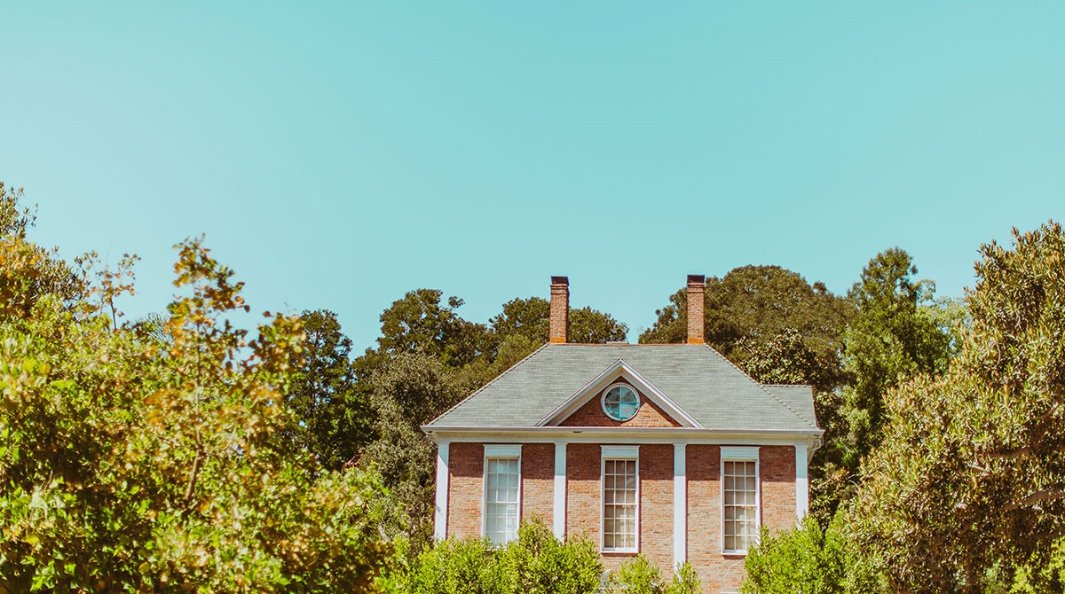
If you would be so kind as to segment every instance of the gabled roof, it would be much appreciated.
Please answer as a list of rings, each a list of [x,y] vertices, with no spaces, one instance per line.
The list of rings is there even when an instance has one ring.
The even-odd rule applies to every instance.
[[[631,384],[641,393],[661,408],[674,420],[684,427],[699,427],[698,423],[686,412],[623,360],[619,359],[587,384],[553,410],[549,415],[538,422],[537,426],[555,425],[569,417],[589,400],[597,395],[611,384],[622,378]]]
[[[625,366],[651,386],[702,429],[726,431],[786,431],[809,432],[818,430],[813,413],[812,391],[805,395],[796,390],[761,386],[708,345],[671,344],[667,345],[623,345],[547,344],[542,347],[426,426],[427,431],[464,428],[535,428],[548,420],[614,366]]]

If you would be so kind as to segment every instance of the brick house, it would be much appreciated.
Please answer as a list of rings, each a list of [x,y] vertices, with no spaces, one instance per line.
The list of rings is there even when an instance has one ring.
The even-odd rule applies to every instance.
[[[792,527],[808,510],[808,463],[823,434],[815,417],[811,386],[760,385],[703,341],[704,277],[688,276],[688,344],[650,345],[568,343],[569,286],[566,277],[552,277],[549,342],[423,428],[438,445],[435,516],[435,538],[487,537],[496,544],[513,539],[519,522],[539,515],[559,538],[579,534],[598,542],[606,569],[614,569],[638,552],[667,571],[686,560],[694,564],[706,592],[735,592],[742,581],[744,556],[763,525],[772,530]]]

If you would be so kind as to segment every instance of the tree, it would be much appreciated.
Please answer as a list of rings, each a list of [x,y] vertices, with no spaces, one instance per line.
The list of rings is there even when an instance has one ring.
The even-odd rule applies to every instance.
[[[303,338],[298,319],[274,314],[258,327],[254,339],[229,321],[235,311],[246,310],[240,284],[197,240],[180,244],[175,283],[181,292],[171,304],[160,331],[164,338],[117,321],[109,307],[119,293],[131,291],[127,271],[106,272],[80,296],[39,292],[30,299],[16,291],[13,301],[25,306],[18,315],[0,318],[0,523],[0,591],[158,591],[278,592],[375,591],[374,579],[393,562],[391,535],[402,520],[376,474],[361,471],[329,472],[318,468],[313,458],[277,439],[295,422],[282,400],[293,379],[293,353],[301,349]],[[37,246],[0,242],[0,259],[7,261]],[[33,268],[5,269],[14,287],[42,287],[17,275]]]
[[[799,274],[777,266],[744,266],[732,270],[722,278],[707,278],[704,297],[705,335],[708,343],[741,367],[756,349],[781,336],[788,328],[798,333],[806,346],[814,355],[820,370],[814,374],[823,390],[837,385],[841,378],[838,356],[842,331],[853,309],[846,301],[834,295],[821,283],[808,284]],[[670,304],[656,312],[657,319],[654,325],[640,336],[640,343],[682,343],[686,341],[687,323],[686,290],[682,289],[670,296]]]
[[[525,299],[515,299],[503,304],[501,313],[490,320],[489,324],[497,339],[503,339],[510,336],[521,335],[528,338],[539,346],[548,341],[550,303],[543,298],[532,297]],[[569,314],[570,325],[569,332],[569,341],[577,343],[602,343],[625,340],[628,329],[626,325],[619,322],[610,315],[588,307],[576,309],[571,308]]]
[[[381,473],[385,484],[393,493],[397,502],[412,520],[406,531],[415,552],[431,540],[435,476],[435,445],[421,429],[422,425],[457,402],[464,394],[453,369],[428,354],[405,354],[399,356],[377,371],[371,379],[372,403],[375,411],[374,428],[377,438],[366,448],[359,461],[359,467],[372,468]]]
[[[314,454],[322,466],[337,471],[360,450],[372,437],[372,410],[365,394],[357,390],[354,370],[350,359],[351,341],[343,332],[335,313],[327,310],[303,311],[299,318],[305,337],[301,353],[293,353],[293,367],[298,371],[286,399],[298,422],[290,437],[296,447],[301,447]]]
[[[1014,232],[1014,247],[1009,250],[993,242],[981,247],[982,260],[976,264],[977,285],[967,296],[973,324],[963,340],[961,352],[947,373],[938,377],[920,376],[887,392],[883,442],[862,465],[862,480],[855,506],[855,526],[862,545],[885,570],[894,590],[976,592],[1015,577],[1021,592],[1028,578],[1053,579],[1056,542],[1065,531],[1065,432],[1065,317],[1065,231],[1053,221],[1030,233]]]
[[[875,256],[864,269],[860,279],[847,295],[859,312],[849,321],[843,336],[844,349],[843,366],[850,380],[844,394],[843,407],[848,426],[848,436],[844,443],[843,464],[850,469],[856,469],[859,461],[880,440],[880,429],[883,423],[883,395],[891,387],[908,378],[921,374],[940,374],[946,369],[952,356],[950,329],[938,326],[933,310],[934,282],[913,280],[918,271],[907,252],[894,247]]]
[[[38,300],[47,295],[57,296],[63,304],[68,306],[84,293],[84,282],[67,263],[57,257],[55,249],[46,249],[27,240],[27,233],[34,225],[36,218],[32,211],[19,205],[23,194],[22,190],[10,190],[0,181],[0,319],[15,317],[26,318]]]

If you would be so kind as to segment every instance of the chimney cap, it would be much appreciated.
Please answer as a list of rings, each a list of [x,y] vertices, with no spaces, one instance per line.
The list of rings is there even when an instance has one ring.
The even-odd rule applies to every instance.
[[[551,276],[551,285],[564,285],[568,286],[569,282],[567,276]]]
[[[705,283],[705,275],[689,274],[687,277],[688,284],[700,284],[700,285]]]

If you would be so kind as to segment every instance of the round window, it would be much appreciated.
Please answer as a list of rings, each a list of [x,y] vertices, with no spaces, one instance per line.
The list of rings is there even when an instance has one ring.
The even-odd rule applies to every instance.
[[[640,406],[640,400],[638,395],[633,389],[626,385],[622,384],[616,384],[608,389],[604,394],[602,401],[602,407],[607,416],[618,421],[626,421],[632,418],[636,413]]]

